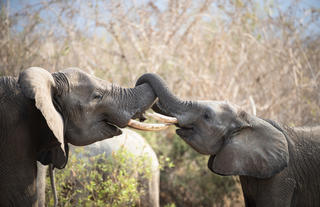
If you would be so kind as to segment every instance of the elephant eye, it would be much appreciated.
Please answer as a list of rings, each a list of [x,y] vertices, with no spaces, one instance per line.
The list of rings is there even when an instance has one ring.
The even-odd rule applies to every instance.
[[[103,95],[101,93],[97,92],[96,91],[93,95],[93,99],[102,99]]]
[[[206,112],[206,114],[205,112],[203,116],[205,120],[210,120],[211,118],[209,114],[209,113]]]

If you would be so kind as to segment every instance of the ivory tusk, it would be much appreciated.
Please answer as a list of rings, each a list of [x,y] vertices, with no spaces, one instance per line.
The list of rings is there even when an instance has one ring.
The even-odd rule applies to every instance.
[[[136,129],[147,131],[158,131],[163,130],[168,128],[170,124],[154,124],[142,123],[138,121],[130,119],[129,124],[128,122],[128,126]]]
[[[170,117],[157,113],[150,113],[146,112],[146,116],[150,117],[156,120],[161,121],[165,123],[168,123],[173,124],[178,123],[178,120],[174,117]]]

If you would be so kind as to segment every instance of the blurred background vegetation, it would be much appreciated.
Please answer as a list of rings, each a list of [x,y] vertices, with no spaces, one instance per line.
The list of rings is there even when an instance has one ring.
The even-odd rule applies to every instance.
[[[146,189],[147,179],[151,178],[151,167],[150,158],[146,156],[137,157],[123,148],[107,157],[105,153],[93,156],[90,156],[92,152],[87,151],[82,147],[78,147],[76,150],[71,152],[69,157],[68,164],[64,170],[56,171],[55,179],[57,184],[58,206],[71,207],[75,206],[108,207],[119,207],[140,206],[143,201],[143,197],[147,194]],[[46,195],[46,202],[47,206],[54,206],[54,201],[49,176],[47,176]]]
[[[139,76],[146,72],[156,72],[164,78],[173,92],[185,99],[202,99],[225,100],[235,103],[249,112],[261,117],[273,119],[292,126],[311,125],[319,125],[320,105],[319,85],[320,65],[320,3],[316,0],[290,0],[286,1],[272,0],[147,0],[140,1],[130,0],[95,0],[91,1],[71,0],[58,0],[6,1],[2,0],[0,18],[0,75],[17,75],[23,69],[33,66],[39,66],[53,72],[68,67],[78,67],[99,77],[122,86],[132,87]],[[176,136],[173,128],[160,133],[142,133],[153,147],[162,162],[160,199],[163,206],[242,206],[241,191],[236,177],[223,177],[210,173],[206,166],[207,157],[197,154]]]

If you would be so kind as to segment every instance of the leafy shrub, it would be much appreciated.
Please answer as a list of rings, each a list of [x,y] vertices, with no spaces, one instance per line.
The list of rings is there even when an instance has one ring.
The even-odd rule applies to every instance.
[[[132,154],[123,149],[120,150],[108,157],[102,154],[96,156],[88,157],[82,148],[78,148],[70,156],[66,169],[62,170],[56,170],[56,176],[55,174],[59,202],[59,206],[92,206],[96,207],[103,206],[117,207],[128,206],[138,206],[140,202],[140,197],[146,193],[146,192],[143,186],[144,179],[148,179],[151,175],[149,162],[147,157],[138,158],[134,158]],[[53,203],[53,196],[49,185],[47,185],[46,194],[46,200],[51,206]],[[47,183],[51,183],[48,178]],[[143,179],[138,179],[138,177],[142,177]]]

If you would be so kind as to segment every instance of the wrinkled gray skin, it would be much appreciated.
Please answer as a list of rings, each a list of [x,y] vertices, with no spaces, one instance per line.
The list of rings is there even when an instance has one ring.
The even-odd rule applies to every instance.
[[[18,78],[10,77],[0,77],[0,84],[0,193],[0,206],[37,206],[36,185],[37,167],[36,160],[46,165],[52,163],[54,167],[61,169],[67,162],[68,152],[67,143],[79,146],[85,145],[121,134],[119,127],[125,127],[130,118],[138,116],[153,103],[155,96],[151,89],[147,84],[131,89],[117,87],[75,68],[68,69],[52,74],[43,69],[34,67],[21,72]]]
[[[159,163],[156,154],[150,146],[142,136],[135,132],[131,130],[124,129],[122,135],[109,139],[97,142],[88,146],[84,147],[85,153],[81,153],[89,156],[94,156],[99,155],[105,153],[106,157],[111,156],[111,153],[119,151],[121,148],[128,152],[134,156],[133,158],[146,158],[145,162],[145,166],[150,168],[151,173],[151,177],[148,179],[143,178],[143,175],[137,175],[137,180],[138,178],[145,190],[146,194],[141,197],[141,202],[139,206],[144,207],[159,207],[159,193],[160,177]],[[42,165],[39,165],[38,171],[43,172],[41,175],[37,177],[37,185],[42,187],[38,192],[39,201],[39,205],[44,206],[45,202],[45,173],[46,167]],[[76,147],[71,147],[72,152]],[[78,159],[82,159],[79,153]]]
[[[155,74],[146,74],[138,79],[136,86],[143,83],[149,83],[160,100],[153,108],[156,112],[176,117],[178,121],[176,133],[195,150],[204,155],[211,155],[207,165],[212,172],[222,175],[239,175],[245,200],[246,206],[320,206],[320,127],[308,128],[292,128],[280,126],[273,121],[265,120],[249,114],[227,102],[211,101],[183,101],[174,96],[168,89],[164,81]]]

